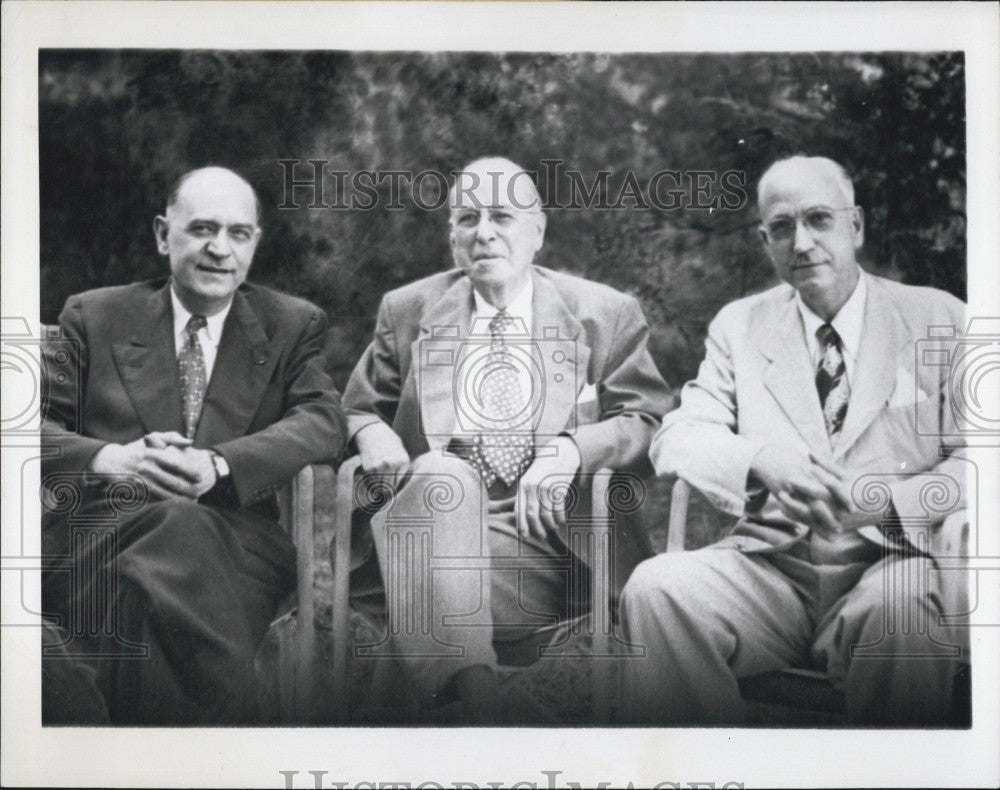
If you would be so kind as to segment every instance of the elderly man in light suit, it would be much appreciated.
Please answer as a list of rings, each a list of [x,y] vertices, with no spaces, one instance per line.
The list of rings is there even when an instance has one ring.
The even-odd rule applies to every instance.
[[[574,609],[564,562],[568,557],[565,488],[602,467],[641,470],[660,416],[672,406],[672,399],[647,350],[647,326],[637,301],[608,287],[532,265],[543,242],[546,222],[531,175],[508,159],[478,159],[458,174],[451,196],[450,241],[456,267],[386,294],[381,304],[373,341],[344,389],[349,432],[358,449],[364,471],[390,477],[398,490],[390,503],[370,521],[382,577],[389,591],[391,646],[420,705],[431,709],[453,700],[463,721],[499,721],[498,654],[544,625],[565,618]],[[433,558],[457,558],[449,567],[424,575],[428,598],[420,598],[389,544],[388,531],[412,518],[429,517],[444,482],[455,496],[433,513]],[[430,609],[431,636],[416,650],[412,622],[425,602]],[[462,558],[486,559],[497,564],[485,569],[461,569]],[[620,563],[630,547],[619,544],[616,559]],[[641,551],[647,542],[635,535]]]
[[[924,725],[946,722],[955,667],[952,646],[930,639],[920,623],[936,626],[943,611],[938,573],[929,572],[926,583],[908,584],[932,566],[925,537],[901,528],[924,517],[941,522],[948,512],[928,513],[923,491],[929,483],[940,485],[953,516],[964,507],[965,464],[940,446],[940,436],[955,433],[945,367],[915,365],[915,347],[932,326],[963,326],[963,303],[935,289],[905,286],[863,273],[854,257],[863,240],[863,218],[846,173],[832,160],[797,156],[775,163],[761,178],[758,197],[765,247],[785,285],[729,304],[711,323],[699,375],[683,389],[681,407],[666,417],[650,453],[658,473],[681,475],[720,509],[741,518],[728,538],[698,551],[662,555],[641,564],[626,587],[622,613],[629,640],[647,646],[646,658],[627,663],[629,692],[637,723],[737,725],[744,715],[737,678],[784,666],[809,664],[823,669],[845,691],[849,718],[857,722],[892,725]]]

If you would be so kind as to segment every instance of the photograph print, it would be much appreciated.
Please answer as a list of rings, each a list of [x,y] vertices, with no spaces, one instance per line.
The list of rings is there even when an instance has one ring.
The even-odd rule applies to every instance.
[[[695,727],[969,727],[973,719],[966,574],[941,559],[969,554],[967,435],[979,425],[949,379],[967,343],[966,62],[963,51],[655,53],[41,48],[38,53],[39,313],[43,327],[43,443],[56,449],[42,460],[42,720],[44,725]]]

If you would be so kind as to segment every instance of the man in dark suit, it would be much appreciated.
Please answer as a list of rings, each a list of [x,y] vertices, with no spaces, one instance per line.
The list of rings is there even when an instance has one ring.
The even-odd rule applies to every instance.
[[[384,475],[395,483],[395,496],[370,520],[376,553],[389,598],[389,639],[382,654],[399,659],[418,704],[428,709],[457,699],[458,716],[465,721],[497,723],[501,714],[497,673],[498,655],[573,611],[574,591],[569,589],[567,519],[574,483],[603,467],[642,470],[651,435],[673,401],[647,350],[647,326],[637,300],[607,287],[533,265],[543,241],[546,219],[530,175],[508,159],[477,160],[459,173],[451,193],[450,240],[456,267],[386,294],[382,302],[373,340],[344,389],[349,431],[366,472]],[[428,525],[430,544],[406,531]]]
[[[855,256],[863,241],[863,215],[846,172],[830,159],[797,156],[776,163],[761,177],[758,192],[763,244],[785,284],[727,305],[709,325],[706,356],[696,379],[684,386],[680,408],[666,416],[650,452],[657,472],[686,478],[717,507],[740,518],[729,537],[698,551],[663,554],[640,565],[624,590],[622,612],[629,640],[647,647],[646,658],[626,663],[630,695],[637,723],[735,725],[745,716],[737,681],[741,677],[792,665],[820,668],[845,692],[848,717],[856,723],[892,725],[939,725],[947,723],[959,640],[938,624],[941,616],[966,610],[955,605],[961,595],[935,567],[934,556],[961,550],[953,531],[965,524],[965,463],[956,447],[942,447],[942,437],[957,435],[947,366],[920,364],[916,349],[932,328],[964,325],[964,305],[953,296],[933,289],[901,285],[863,272]]]
[[[74,637],[74,654],[89,653],[113,723],[245,724],[259,719],[253,657],[279,602],[294,587],[294,548],[278,524],[274,492],[303,466],[339,455],[344,443],[344,420],[336,391],[321,365],[320,351],[327,322],[321,310],[303,300],[244,283],[260,236],[258,199],[249,184],[230,170],[210,167],[183,175],[154,224],[158,252],[169,259],[170,278],[96,290],[70,297],[59,317],[63,338],[49,353],[69,353],[70,361],[52,367],[67,374],[50,377],[42,441],[58,449],[42,463],[47,508],[42,540],[48,558],[72,557],[71,569],[53,567],[42,576],[46,612],[58,614]],[[115,525],[107,540],[87,541],[79,527],[100,522]]]

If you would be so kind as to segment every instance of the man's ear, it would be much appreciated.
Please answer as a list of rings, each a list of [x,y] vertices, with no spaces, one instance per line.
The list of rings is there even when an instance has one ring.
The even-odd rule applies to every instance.
[[[855,249],[859,249],[863,246],[864,240],[864,214],[861,206],[854,206],[852,214],[852,225],[854,233],[854,239]]]
[[[159,254],[164,255],[168,255],[167,236],[169,228],[168,222],[165,216],[155,216],[153,224],[153,228]]]
[[[547,217],[543,211],[539,211],[537,223],[538,233],[538,240],[536,248],[536,251],[540,250],[543,245],[545,232],[547,221]]]

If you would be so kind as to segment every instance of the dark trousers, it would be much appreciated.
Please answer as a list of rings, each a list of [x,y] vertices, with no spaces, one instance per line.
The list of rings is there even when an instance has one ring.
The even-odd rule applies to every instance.
[[[108,499],[99,499],[82,505],[70,518],[52,518],[43,527],[43,546],[52,566],[43,573],[43,603],[47,615],[56,617],[71,635],[65,651],[93,666],[113,724],[249,724],[260,720],[253,658],[281,600],[294,587],[295,548],[275,520],[253,513],[183,501],[159,502],[122,514],[115,524],[107,520]]]

